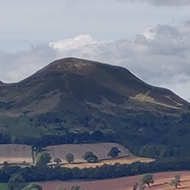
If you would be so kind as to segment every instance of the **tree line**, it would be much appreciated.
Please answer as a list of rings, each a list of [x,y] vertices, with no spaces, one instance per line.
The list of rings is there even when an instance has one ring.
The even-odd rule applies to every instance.
[[[114,178],[128,176],[139,175],[144,173],[170,171],[190,170],[190,158],[176,159],[177,158],[172,159],[166,159],[158,161],[147,163],[136,162],[131,164],[121,164],[117,163],[113,165],[108,165],[106,164],[102,166],[98,166],[95,168],[85,168],[81,169],[77,168],[69,168],[58,166],[53,166],[55,167],[45,165],[22,168],[18,166],[11,166],[7,164],[3,166],[0,170],[0,182],[6,182],[10,179],[11,175],[18,173],[28,182],[40,181],[55,180],[70,180],[79,179],[77,180],[103,179]]]

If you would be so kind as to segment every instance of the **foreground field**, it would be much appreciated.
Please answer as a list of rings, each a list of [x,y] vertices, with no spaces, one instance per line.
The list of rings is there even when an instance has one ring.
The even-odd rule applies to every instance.
[[[62,182],[58,181],[48,182],[41,182],[40,184],[43,186],[44,190],[54,190],[59,186],[63,185],[65,187],[70,188],[74,185],[78,185],[80,186],[86,190],[131,190],[133,186],[135,183],[140,181],[141,177],[142,176],[135,176],[131,177],[126,177],[122,178],[105,180],[89,181],[76,181]],[[158,173],[154,174],[154,178],[155,182],[154,185],[149,188],[145,188],[151,190],[170,190],[175,189],[175,188],[169,185],[170,181],[173,179],[174,175],[179,174],[182,176],[181,181],[181,186],[177,189],[190,190],[190,171],[186,171],[184,172],[170,172]]]

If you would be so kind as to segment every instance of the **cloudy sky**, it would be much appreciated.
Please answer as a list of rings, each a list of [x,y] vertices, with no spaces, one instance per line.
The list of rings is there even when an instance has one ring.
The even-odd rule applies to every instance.
[[[128,69],[137,76],[150,84],[168,88],[187,100],[190,101],[190,0],[54,0],[40,0],[36,1],[32,0],[0,0],[0,80],[4,82],[17,82],[32,74],[52,61],[56,59],[72,56],[99,61],[122,66]]]

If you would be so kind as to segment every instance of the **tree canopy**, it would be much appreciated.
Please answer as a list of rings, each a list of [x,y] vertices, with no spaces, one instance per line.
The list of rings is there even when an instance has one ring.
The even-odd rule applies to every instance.
[[[122,152],[117,148],[119,147],[112,147],[110,151],[109,151],[107,155],[112,157],[113,158],[117,157],[119,154],[120,153]]]
[[[11,175],[10,179],[8,181],[8,188],[11,190],[19,190],[23,188],[26,184],[26,182],[24,178],[23,179],[22,175],[16,173],[12,175]]]
[[[181,186],[181,175],[177,174],[178,175],[175,175],[173,180],[172,180],[170,184],[171,186],[175,186],[176,189],[178,186]]]
[[[92,163],[98,162],[98,158],[93,152],[89,151],[87,151],[83,156],[83,157],[87,162]]]
[[[68,162],[69,163],[73,163],[74,159],[74,155],[72,153],[68,153],[65,157],[65,158]]]
[[[51,159],[52,159],[49,153],[45,152],[41,152],[37,154],[36,159],[36,166],[46,166],[50,161],[51,163]]]
[[[147,184],[149,187],[149,185],[154,183],[153,174],[144,174],[141,179],[142,184]]]

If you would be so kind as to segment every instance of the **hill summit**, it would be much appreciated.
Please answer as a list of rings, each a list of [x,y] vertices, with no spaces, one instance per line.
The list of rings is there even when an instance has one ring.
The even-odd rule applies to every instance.
[[[91,139],[104,141],[115,140],[127,146],[136,147],[150,143],[163,143],[167,135],[172,131],[168,130],[172,124],[175,128],[179,122],[184,123],[183,127],[186,127],[186,121],[189,115],[189,108],[190,104],[169,90],[153,86],[146,83],[139,79],[128,70],[124,68],[87,60],[72,58],[64,58],[66,59],[57,60],[51,63],[31,76],[17,83],[9,84],[0,83],[0,128],[3,134],[8,134],[21,142],[21,136],[23,139],[34,138],[40,138],[49,135],[58,136],[72,134],[74,139],[69,142],[91,141]],[[166,131],[162,139],[154,139]],[[134,139],[132,143],[131,138],[141,137],[141,139]],[[83,134],[83,137],[77,138],[76,134],[80,135]],[[89,137],[96,132],[95,136]],[[84,132],[87,136],[85,138]]]
[[[189,105],[189,103],[185,101],[167,89],[160,88],[149,85],[139,79],[126,69],[121,67],[85,60],[73,58],[65,58],[67,59],[58,60],[51,63],[47,66],[30,77],[18,83],[7,85],[0,90],[1,102],[7,104],[11,102],[11,108],[2,112],[6,115],[11,113],[17,115],[21,115],[27,112],[27,115],[38,115],[43,113],[60,111],[65,110],[69,110],[73,113],[73,106],[76,110],[78,109],[83,111],[95,108],[102,112],[109,113],[114,115],[118,115],[112,111],[115,109],[132,111],[146,110],[162,113],[163,108],[170,115],[170,109],[175,109],[182,112],[186,110]]]

